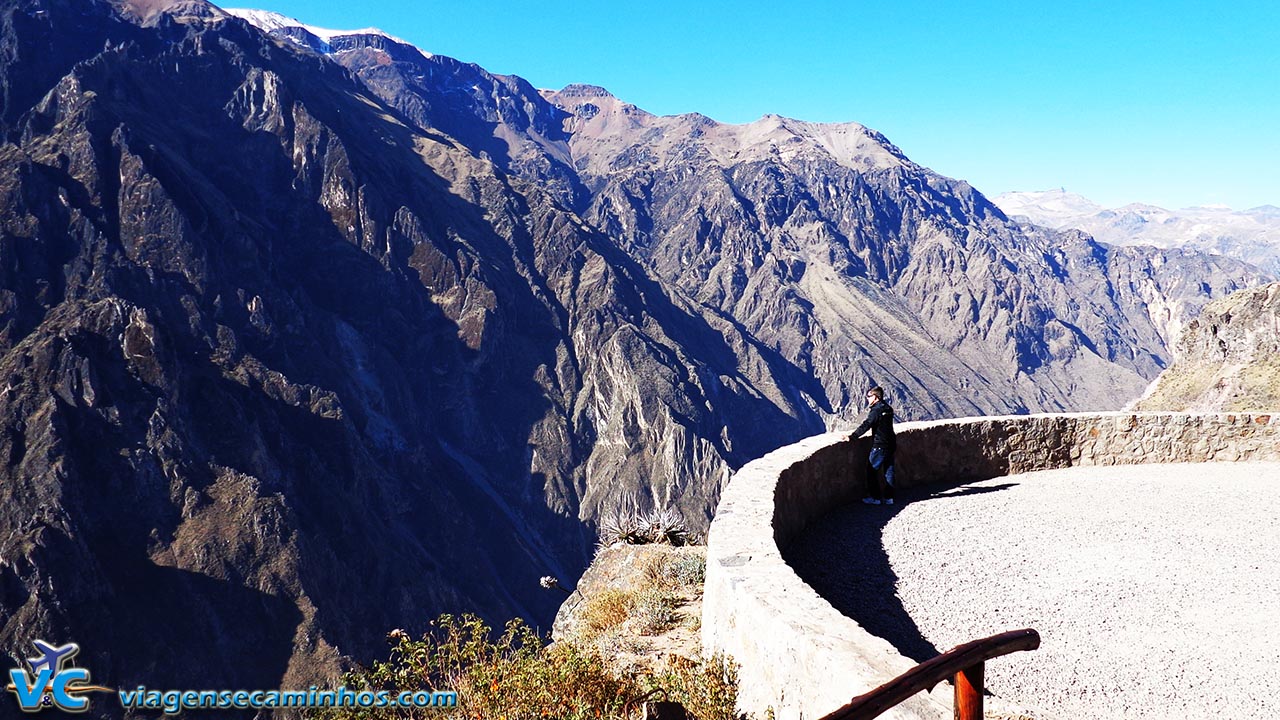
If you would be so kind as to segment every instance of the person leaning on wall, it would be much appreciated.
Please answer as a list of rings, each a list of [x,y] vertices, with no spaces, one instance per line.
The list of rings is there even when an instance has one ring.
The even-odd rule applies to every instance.
[[[871,445],[866,468],[867,493],[862,502],[875,505],[892,505],[894,501],[894,456],[896,448],[896,438],[893,426],[894,410],[884,399],[884,390],[877,386],[868,390],[865,396],[869,407],[867,419],[850,434],[850,440],[857,439],[869,430],[871,434]]]

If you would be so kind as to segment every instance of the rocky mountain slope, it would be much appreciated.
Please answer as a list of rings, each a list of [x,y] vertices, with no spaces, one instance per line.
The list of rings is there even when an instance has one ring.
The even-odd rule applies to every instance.
[[[1080,234],[1020,228],[969,186],[930,173],[866,127],[811,125],[774,117],[736,128],[695,116],[657,118],[588,86],[543,94],[522,81],[417,50],[380,33],[317,33],[285,23],[264,32],[199,0],[8,0],[0,5],[0,155],[0,458],[0,647],[23,658],[33,637],[81,642],[97,682],[172,687],[304,687],[353,658],[376,655],[386,628],[418,626],[444,609],[549,620],[559,599],[537,587],[540,574],[574,578],[588,559],[599,516],[622,501],[676,507],[697,530],[706,523],[728,471],[773,448],[857,417],[860,388],[884,383],[908,417],[1120,406],[1163,367],[1169,333],[1207,300],[1264,279],[1244,264],[1192,254],[1109,248]]]
[[[95,651],[95,678],[163,687],[279,687],[333,673],[341,654],[368,658],[390,626],[420,624],[446,608],[550,619],[558,600],[536,585],[541,574],[575,577],[595,538],[583,521],[625,491],[705,521],[726,471],[773,443],[787,442],[822,428],[793,367],[728,321],[671,293],[536,185],[515,182],[451,138],[412,125],[327,60],[282,45],[207,5],[191,3],[150,14],[142,7],[53,1],[5,6],[1,73],[6,89],[0,286],[1,453],[8,458],[0,488],[0,645],[21,658],[31,637],[70,637]],[[64,65],[34,88],[26,65],[51,48]],[[82,26],[87,39],[61,31]]]
[[[1175,362],[1160,375],[1134,407],[1139,410],[1190,411],[1270,411],[1280,409],[1280,282],[1238,292],[1209,304],[1187,327],[1174,347]]]
[[[548,97],[574,114],[571,146],[579,172],[595,195],[585,217],[614,236],[645,264],[701,302],[739,319],[751,332],[818,377],[837,417],[853,419],[862,387],[883,381],[910,415],[918,417],[1104,407],[1133,392],[1135,377],[1148,376],[1161,365],[1160,338],[1177,316],[1161,317],[1148,301],[1181,303],[1234,286],[1251,273],[1238,264],[1163,253],[1154,264],[1174,266],[1157,272],[1146,252],[1104,247],[1079,234],[1043,233],[1016,228],[975,189],[914,164],[880,134],[858,125],[818,125],[772,116],[745,126],[724,126],[698,116],[655,118],[590,88],[572,87]],[[1204,279],[1217,287],[1182,286],[1191,278]]]
[[[1008,214],[1042,226],[1058,229],[1074,228],[1088,233],[1100,241],[1117,245],[1147,244],[1162,248],[1180,248],[1232,257],[1254,264],[1273,274],[1280,271],[1280,208],[1268,205],[1240,211],[1222,207],[1196,207],[1170,210],[1147,204],[1136,203],[1117,208],[1105,208],[1077,194],[1059,190],[1033,192],[1009,192],[994,197],[992,201]]]
[[[888,387],[907,418],[1112,407],[1137,394],[1163,365],[1164,346],[1206,300],[1265,277],[1241,263],[1194,254],[1105,247],[1078,233],[1052,233],[1016,226],[974,189],[917,166],[881,135],[856,124],[820,125],[771,116],[745,126],[723,125],[698,114],[658,118],[591,85],[537,92],[524,81],[414,49],[376,33],[319,38],[276,15],[273,34],[313,48],[327,42],[327,52],[383,99],[419,124],[463,137],[506,171],[538,183],[620,245],[640,264],[703,306],[723,313],[814,379],[818,410],[830,424],[856,418],[861,388],[876,382]]]

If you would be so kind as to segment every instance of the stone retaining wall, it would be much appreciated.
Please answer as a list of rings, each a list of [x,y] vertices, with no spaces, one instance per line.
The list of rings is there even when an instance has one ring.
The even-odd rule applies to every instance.
[[[746,465],[730,479],[709,532],[702,630],[704,651],[731,654],[740,665],[740,707],[762,717],[770,706],[780,720],[817,719],[911,668],[914,663],[834,609],[796,575],[784,561],[781,550],[808,526],[833,508],[862,497],[867,439],[849,441],[845,432],[815,436],[780,449]],[[897,482],[901,488],[938,483],[955,484],[1037,470],[1086,465],[1259,460],[1280,461],[1280,414],[1113,413],[995,417],[898,424]],[[919,695],[881,718],[940,718],[952,716],[947,685],[928,695]]]

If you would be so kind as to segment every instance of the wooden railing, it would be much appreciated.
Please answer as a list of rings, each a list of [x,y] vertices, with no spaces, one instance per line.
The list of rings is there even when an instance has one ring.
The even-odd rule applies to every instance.
[[[954,677],[955,720],[983,720],[983,678],[985,661],[1018,651],[1037,649],[1040,644],[1040,636],[1033,628],[1007,632],[964,644],[923,663],[869,692],[854,698],[850,703],[830,714],[824,716],[821,720],[870,720],[918,693],[932,688],[949,677]]]

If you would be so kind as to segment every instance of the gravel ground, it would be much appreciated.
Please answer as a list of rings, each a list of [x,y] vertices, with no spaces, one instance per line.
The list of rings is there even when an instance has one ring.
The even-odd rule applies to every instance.
[[[1280,480],[1280,462],[1125,466],[1045,471],[995,479],[952,489],[916,492],[892,507],[856,506],[841,509],[816,525],[785,553],[797,572],[840,610],[918,661],[967,641],[1008,630],[1033,627],[1042,635],[1042,648],[987,662],[987,687],[994,695],[1047,718],[1139,719],[1280,718]]]

